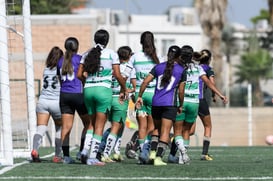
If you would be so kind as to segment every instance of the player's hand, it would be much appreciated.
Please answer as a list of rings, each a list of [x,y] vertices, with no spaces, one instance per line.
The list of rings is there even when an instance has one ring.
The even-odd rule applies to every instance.
[[[178,114],[181,114],[182,112],[182,108],[184,107],[180,106],[178,108]]]
[[[124,92],[120,92],[119,96],[119,100],[120,104],[123,104],[125,100],[128,100],[129,98],[129,94],[127,90]]]
[[[126,98],[125,94],[121,92],[119,95],[119,103],[122,104],[123,104]]]
[[[228,100],[226,96],[222,96],[220,97],[225,105],[226,104],[228,103]]]
[[[141,108],[143,104],[143,102],[142,97],[138,97],[136,102],[135,105],[136,109],[141,109]]]

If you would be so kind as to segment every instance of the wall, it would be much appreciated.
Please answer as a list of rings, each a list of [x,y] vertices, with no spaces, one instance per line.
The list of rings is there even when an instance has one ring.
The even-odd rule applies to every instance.
[[[211,108],[212,124],[213,128],[212,134],[211,145],[216,146],[245,146],[249,145],[249,140],[252,139],[252,144],[258,146],[265,145],[265,137],[268,135],[273,134],[273,107],[263,107],[259,108],[252,108],[252,116],[250,116],[248,108]],[[196,132],[198,136],[199,145],[203,144],[202,143],[203,131],[203,126],[200,119],[198,117],[197,123],[197,127]],[[252,127],[252,137],[249,137],[249,128],[250,124]],[[197,142],[194,143],[194,139],[192,139],[192,145],[196,145]]]
[[[44,58],[53,46],[58,46],[64,50],[64,42],[67,37],[71,36],[75,37],[79,40],[80,44],[79,49],[79,53],[83,53],[92,46],[93,42],[93,34],[97,27],[97,20],[95,16],[89,15],[31,15],[32,46],[34,61],[41,60],[39,59]],[[9,34],[9,52],[11,56],[11,61],[16,60],[22,60],[23,48],[23,39],[18,35],[10,31],[9,30],[8,36]],[[18,31],[23,33],[23,20],[21,16],[17,17],[11,16],[8,20],[8,24]]]

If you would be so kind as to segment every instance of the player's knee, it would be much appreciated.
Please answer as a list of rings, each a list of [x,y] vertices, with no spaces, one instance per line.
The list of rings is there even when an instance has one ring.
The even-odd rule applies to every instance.
[[[147,115],[148,114],[144,111],[138,111],[137,116],[142,117],[146,117]]]

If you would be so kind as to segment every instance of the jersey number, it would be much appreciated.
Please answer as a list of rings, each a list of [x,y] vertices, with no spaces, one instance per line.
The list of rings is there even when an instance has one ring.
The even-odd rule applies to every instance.
[[[192,82],[194,81],[187,81],[186,84],[186,89],[190,90],[192,85]]]
[[[166,86],[166,91],[172,90],[170,89],[172,88],[175,81],[175,77],[172,76],[170,81],[167,87]],[[159,85],[161,85],[161,81],[163,77],[163,75],[160,75],[158,78],[158,80],[161,80],[158,82],[157,89],[160,90],[164,88]]]
[[[44,83],[43,84],[43,88],[46,89],[50,86],[52,87],[50,88],[56,89],[56,84],[58,84],[58,80],[57,76],[53,76],[51,81],[47,80],[51,78],[49,76],[45,76],[43,81]],[[51,86],[50,84],[49,86],[49,82],[52,82]]]

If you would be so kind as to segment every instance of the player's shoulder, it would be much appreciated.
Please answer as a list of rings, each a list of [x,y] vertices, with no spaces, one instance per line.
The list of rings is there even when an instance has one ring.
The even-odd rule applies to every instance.
[[[113,54],[117,54],[117,52],[110,48],[105,48],[101,51],[104,53]]]
[[[131,58],[137,59],[139,57],[144,57],[145,55],[146,54],[142,51],[137,51],[139,52],[134,53]]]

